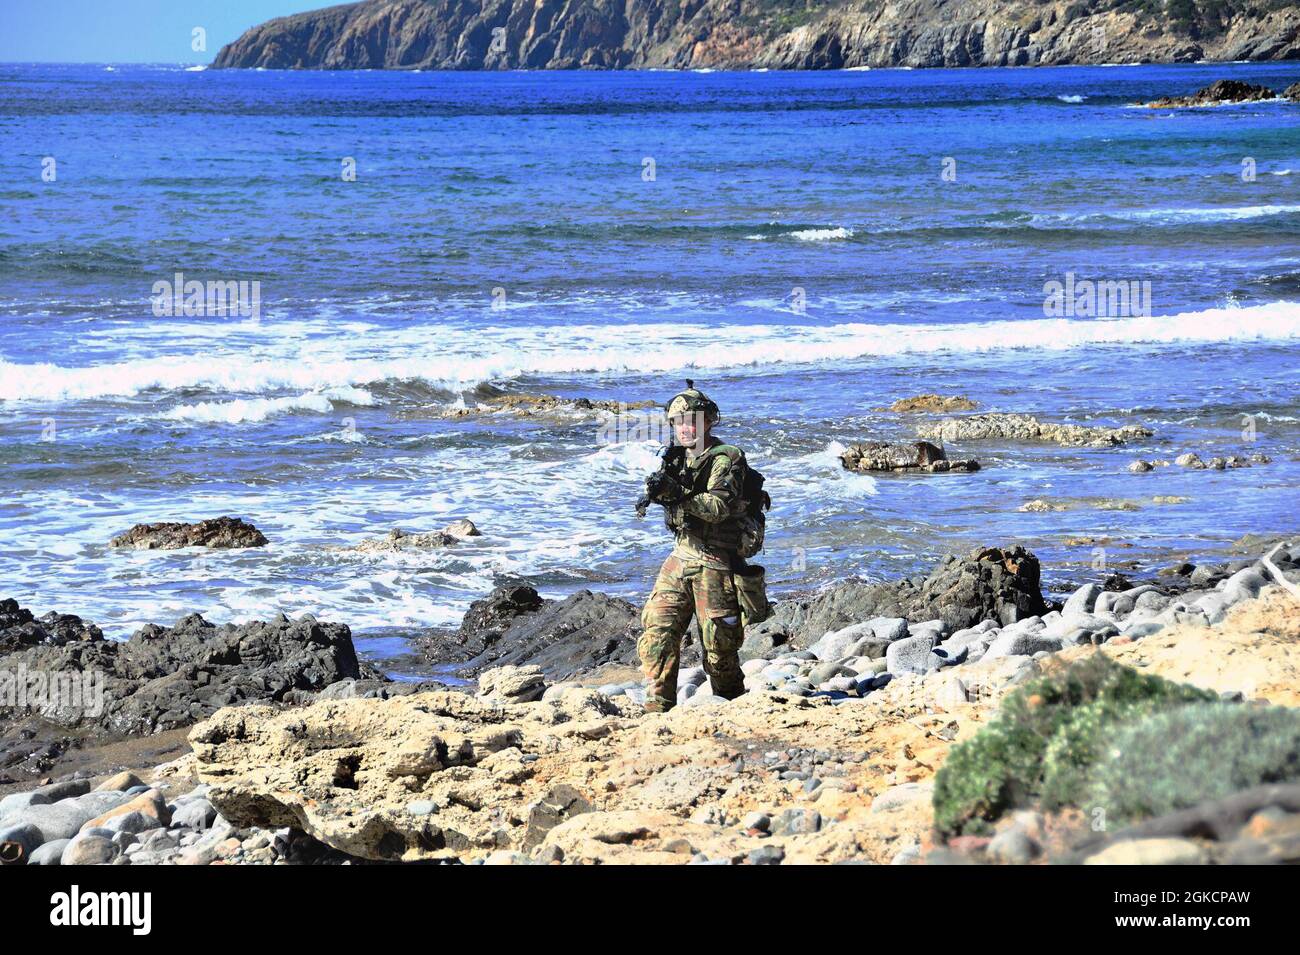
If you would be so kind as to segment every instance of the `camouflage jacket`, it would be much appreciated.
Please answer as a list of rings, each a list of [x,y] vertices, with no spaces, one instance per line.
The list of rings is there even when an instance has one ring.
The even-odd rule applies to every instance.
[[[708,446],[697,455],[688,451],[683,471],[679,479],[687,494],[685,500],[665,508],[665,521],[676,537],[673,554],[683,560],[721,569],[730,569],[740,538],[739,518],[744,512],[742,493],[746,463],[743,451],[711,437]]]

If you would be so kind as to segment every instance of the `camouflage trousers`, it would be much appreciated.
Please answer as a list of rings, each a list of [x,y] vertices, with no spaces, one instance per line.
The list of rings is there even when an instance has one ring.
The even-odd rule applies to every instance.
[[[731,572],[670,556],[663,565],[641,616],[643,633],[638,642],[638,651],[647,683],[646,704],[649,709],[667,710],[675,706],[682,640],[694,616],[698,620],[704,651],[704,667],[714,694],[730,699],[745,692],[738,653],[743,640],[743,625]]]

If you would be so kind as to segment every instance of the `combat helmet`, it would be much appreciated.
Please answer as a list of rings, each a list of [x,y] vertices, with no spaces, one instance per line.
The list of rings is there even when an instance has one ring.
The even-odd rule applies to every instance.
[[[687,389],[674,396],[665,407],[666,416],[670,421],[677,417],[701,411],[705,416],[706,421],[712,423],[717,421],[719,417],[719,410],[717,404],[701,391],[695,389],[693,380],[686,379]]]

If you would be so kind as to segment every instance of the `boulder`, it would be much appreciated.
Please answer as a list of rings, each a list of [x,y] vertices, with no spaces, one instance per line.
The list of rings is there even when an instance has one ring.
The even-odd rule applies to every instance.
[[[113,842],[110,834],[105,834],[98,829],[74,837],[67,843],[60,857],[60,865],[91,865],[112,863],[122,851]]]
[[[1062,611],[1062,616],[1067,617],[1082,614],[1088,614],[1092,612],[1102,592],[1102,588],[1092,582],[1084,585],[1075,591],[1066,601]]]
[[[143,784],[139,777],[130,771],[123,771],[108,778],[94,788],[98,791],[126,791]]]
[[[176,549],[188,547],[231,548],[257,547],[266,545],[269,541],[257,528],[241,519],[224,516],[192,523],[167,522],[135,525],[129,530],[111,539],[110,546],[138,549]]]
[[[66,839],[49,841],[42,845],[31,854],[27,864],[32,865],[60,865],[62,855],[70,840]]]
[[[1045,614],[1049,608],[1041,595],[1039,564],[1034,555],[1020,546],[1006,549],[994,547],[978,549],[963,557],[946,556],[918,585],[909,580],[879,584],[858,579],[839,582],[808,601],[806,615],[799,629],[798,640],[814,643],[829,632],[878,617],[913,620],[941,619],[950,633],[965,629],[986,620],[1009,624],[1026,617]]]
[[[37,790],[27,792],[13,793],[0,800],[0,821],[31,806],[48,804],[52,801],[48,797]]]
[[[478,677],[478,695],[483,698],[503,702],[526,702],[541,699],[546,687],[541,669],[536,666],[502,666],[485,671]]]
[[[426,659],[438,663],[460,662],[467,673],[495,666],[537,665],[548,680],[559,681],[606,663],[637,664],[636,641],[640,634],[640,610],[628,601],[585,589],[560,600],[543,600],[532,587],[517,584],[498,587],[487,597],[472,604],[457,633],[423,638],[418,642]]]
[[[971,411],[977,407],[977,403],[963,396],[943,396],[936,394],[924,394],[915,396],[897,399],[886,410],[899,413]]]
[[[42,831],[30,822],[16,825],[0,825],[0,865],[20,865],[28,863],[32,854],[38,849],[45,840]]]
[[[890,674],[896,676],[910,673],[921,674],[938,670],[944,662],[932,652],[937,642],[935,634],[928,633],[908,637],[890,644],[886,654],[887,669]]]
[[[1062,638],[1030,633],[1003,633],[991,642],[984,658],[989,660],[1009,656],[1031,656],[1040,652],[1054,653],[1064,649],[1065,643]]]
[[[142,820],[146,820],[150,823],[139,829],[128,829],[127,831],[142,831],[148,828],[166,827],[170,824],[171,814],[165,799],[159,790],[150,789],[90,819],[83,825],[82,829],[105,828],[121,831],[110,824],[117,818],[130,814],[139,814]]]
[[[123,793],[105,792],[92,794],[45,805],[35,805],[6,819],[7,824],[31,824],[40,830],[44,841],[75,837],[88,821],[131,799]]]
[[[1158,838],[1154,839],[1131,839],[1117,842],[1106,849],[1084,860],[1084,865],[1201,865],[1208,861],[1205,851],[1195,842],[1185,839]]]
[[[840,454],[840,459],[843,469],[860,472],[921,470],[930,473],[961,472],[979,471],[979,462],[972,460],[949,461],[942,448],[923,440],[909,444],[899,444],[883,442],[868,442],[853,444]]]

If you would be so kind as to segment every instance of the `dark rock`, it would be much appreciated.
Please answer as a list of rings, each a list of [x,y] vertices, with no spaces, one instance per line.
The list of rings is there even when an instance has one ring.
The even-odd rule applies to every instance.
[[[30,611],[20,607],[14,599],[0,600],[0,655],[25,647],[40,645],[60,646],[69,642],[103,640],[103,634],[98,627],[83,622],[80,617],[50,612],[37,620]]]
[[[780,864],[786,855],[781,847],[774,845],[766,845],[750,851],[747,858],[750,865],[773,865]]]
[[[811,643],[827,633],[873,617],[901,617],[918,621],[940,619],[952,633],[989,619],[1005,625],[1027,617],[1046,614],[1050,609],[1041,595],[1039,563],[1034,555],[1019,545],[1008,550],[992,547],[973,551],[968,557],[943,559],[918,588],[909,582],[875,583],[855,579],[838,583],[811,600],[798,638]]]
[[[840,455],[841,464],[847,470],[860,472],[921,471],[932,473],[959,472],[971,472],[979,470],[980,466],[976,460],[949,460],[942,448],[925,441],[919,441],[908,444],[877,442],[865,442],[852,445]]]
[[[45,638],[4,655],[6,671],[65,675],[79,691],[54,700],[36,699],[23,706],[0,706],[0,720],[36,715],[51,724],[122,734],[146,734],[191,724],[224,706],[250,702],[304,702],[340,679],[382,679],[375,669],[358,661],[347,625],[319,623],[308,614],[298,619],[215,626],[193,613],[169,628],[148,624],[124,642],[106,641],[97,628],[62,616]],[[0,650],[20,642],[31,622],[0,630]],[[11,618],[24,616],[8,609]]]
[[[1219,80],[1189,96],[1162,98],[1142,105],[1152,108],[1178,108],[1210,106],[1222,103],[1245,102],[1274,99],[1278,94],[1267,87],[1236,80]]]
[[[577,790],[566,784],[561,784],[551,789],[539,802],[532,806],[528,816],[524,846],[531,849],[541,844],[551,829],[562,822],[581,814],[592,811],[591,803]]]
[[[538,665],[548,680],[557,681],[607,663],[636,664],[636,641],[640,633],[640,609],[625,600],[585,589],[560,600],[543,600],[533,588],[523,585],[507,585],[496,588],[488,597],[474,603],[456,634],[420,638],[418,642],[425,658],[434,663],[464,662],[463,672],[469,674],[500,665]]]
[[[165,522],[150,524],[138,524],[110,541],[110,546],[140,549],[175,549],[196,546],[215,548],[235,548],[265,546],[269,541],[257,528],[241,519],[225,516],[194,523]]]
[[[741,662],[757,658],[766,658],[774,654],[780,648],[788,645],[806,616],[808,603],[795,600],[784,599],[777,601],[771,601],[772,615],[762,622],[745,628],[745,639],[740,651]]]
[[[465,642],[476,641],[484,645],[492,645],[517,617],[542,609],[544,602],[535,589],[526,585],[504,585],[498,587],[487,597],[472,603],[461,624],[460,635]]]

